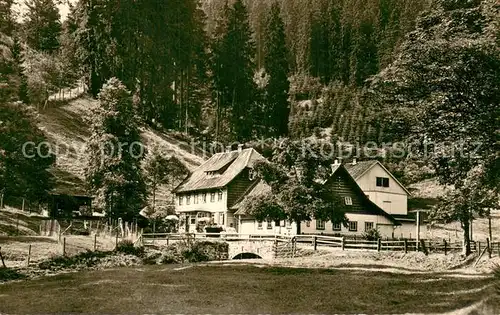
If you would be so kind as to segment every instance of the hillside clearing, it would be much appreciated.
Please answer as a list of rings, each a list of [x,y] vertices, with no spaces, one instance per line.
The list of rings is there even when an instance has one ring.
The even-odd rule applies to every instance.
[[[86,141],[90,135],[88,123],[84,119],[90,112],[92,108],[98,105],[97,101],[88,97],[82,97],[70,101],[64,105],[44,110],[39,115],[39,127],[46,135],[57,156],[56,167],[52,172],[57,180],[57,190],[61,193],[68,193],[81,194],[84,190],[83,183],[85,164],[85,147]],[[144,125],[141,129],[143,142],[148,150],[156,148],[167,155],[174,156],[180,160],[191,171],[203,162],[205,153],[194,145],[178,140],[173,137],[154,130]],[[169,191],[165,189],[160,189],[157,200],[170,200]]]

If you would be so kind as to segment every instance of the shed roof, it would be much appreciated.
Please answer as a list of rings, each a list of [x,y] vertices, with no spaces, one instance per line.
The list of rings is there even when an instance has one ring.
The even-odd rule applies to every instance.
[[[174,191],[176,193],[188,192],[200,190],[205,190],[225,187],[227,185],[239,174],[246,168],[252,168],[255,161],[264,159],[264,157],[251,147],[247,149],[224,152],[215,154],[208,160],[200,166],[187,177]]]

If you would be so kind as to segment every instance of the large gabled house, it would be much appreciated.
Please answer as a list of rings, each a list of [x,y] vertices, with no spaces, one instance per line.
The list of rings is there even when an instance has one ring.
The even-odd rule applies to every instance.
[[[181,232],[194,232],[202,225],[210,222],[227,230],[234,228],[238,232],[238,221],[231,208],[247,191],[256,181],[253,177],[252,167],[255,162],[265,158],[255,150],[251,148],[244,149],[240,145],[238,150],[228,151],[215,154],[200,166],[174,190],[176,206],[176,211],[179,215],[181,222],[180,226]]]

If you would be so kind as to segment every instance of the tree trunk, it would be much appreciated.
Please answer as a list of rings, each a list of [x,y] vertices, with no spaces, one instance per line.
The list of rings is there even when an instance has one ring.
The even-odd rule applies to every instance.
[[[462,226],[464,235],[464,246],[465,250],[464,254],[467,256],[471,254],[471,247],[469,233],[471,232],[469,231],[470,225],[469,220],[464,220],[464,222],[462,222]]]
[[[297,233],[295,234],[300,235],[301,233],[301,221],[297,220],[295,221],[297,225],[296,230]]]

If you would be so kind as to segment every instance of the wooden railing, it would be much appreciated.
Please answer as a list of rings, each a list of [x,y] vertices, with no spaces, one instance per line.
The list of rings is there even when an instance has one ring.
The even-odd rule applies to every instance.
[[[286,247],[294,248],[292,252],[295,253],[295,249],[298,244],[306,245],[310,244],[315,250],[319,247],[333,247],[345,250],[355,249],[359,250],[394,251],[408,252],[413,251],[422,251],[426,253],[442,253],[447,254],[453,252],[460,252],[463,248],[462,242],[449,242],[445,240],[440,241],[432,240],[421,240],[418,242],[414,239],[404,240],[394,239],[396,240],[382,239],[374,240],[354,239],[342,237],[319,235],[300,235],[290,236],[280,235],[221,233],[188,233],[184,234],[174,233],[143,233],[141,239],[143,244],[153,244],[157,241],[166,241],[167,245],[170,241],[183,240],[189,240],[206,239],[229,241],[276,241],[276,250],[281,250]],[[470,250],[479,252],[488,246],[489,252],[500,255],[500,243],[478,242],[472,241]]]

